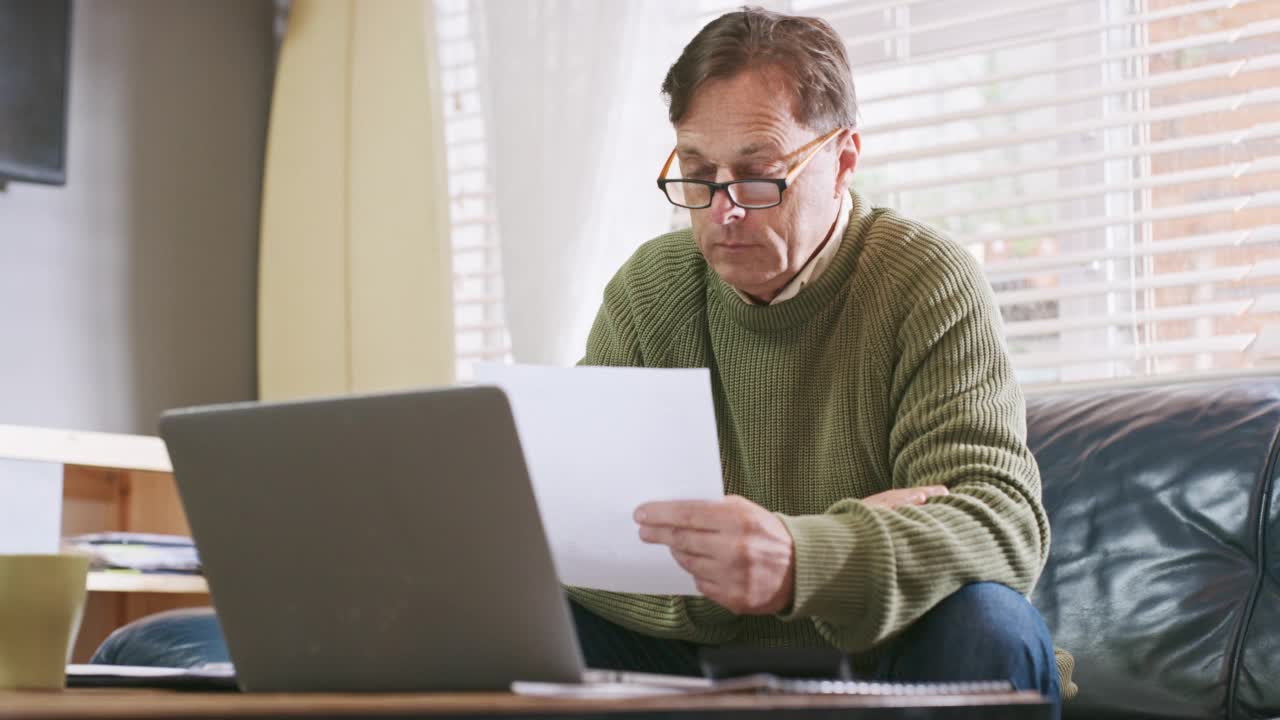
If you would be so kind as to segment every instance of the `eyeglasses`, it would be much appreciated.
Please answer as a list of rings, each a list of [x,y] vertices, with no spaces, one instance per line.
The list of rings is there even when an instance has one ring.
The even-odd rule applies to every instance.
[[[815,141],[816,146],[781,179],[750,178],[720,183],[709,181],[689,179],[667,179],[667,174],[676,156],[674,148],[664,164],[657,183],[670,202],[677,206],[690,209],[702,209],[710,206],[716,190],[723,190],[734,205],[744,209],[767,209],[781,204],[783,192],[796,178],[823,147],[840,134],[844,128],[837,128]]]

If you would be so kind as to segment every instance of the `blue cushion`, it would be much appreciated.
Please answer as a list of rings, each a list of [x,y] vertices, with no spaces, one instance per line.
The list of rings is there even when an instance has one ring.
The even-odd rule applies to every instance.
[[[216,615],[211,607],[172,610],[151,615],[123,626],[111,634],[96,651],[90,662],[100,664],[190,668],[212,663],[229,662],[229,657]]]

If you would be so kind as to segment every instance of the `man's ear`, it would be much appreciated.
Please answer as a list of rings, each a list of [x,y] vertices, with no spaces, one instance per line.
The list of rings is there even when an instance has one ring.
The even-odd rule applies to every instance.
[[[861,142],[860,135],[855,131],[851,129],[843,131],[837,142],[837,148],[838,166],[835,192],[837,198],[839,193],[847,191],[851,184],[861,150]]]

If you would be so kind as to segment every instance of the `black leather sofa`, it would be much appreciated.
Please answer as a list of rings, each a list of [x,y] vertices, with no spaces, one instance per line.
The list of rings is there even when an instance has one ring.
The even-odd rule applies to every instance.
[[[1032,599],[1045,616],[1057,644],[1075,655],[1078,697],[1063,708],[1066,718],[1148,717],[1257,719],[1280,716],[1280,486],[1276,459],[1280,422],[1280,378],[1263,378],[1037,395],[1028,398],[1029,441],[1040,464],[1053,537],[1050,559]],[[140,621],[108,638],[95,658],[96,662],[167,665],[226,660],[211,612],[179,611],[173,615]]]
[[[1280,716],[1280,491],[1276,458],[1280,433],[1280,376],[1111,390],[1033,395],[1028,400],[1029,443],[1041,467],[1044,500],[1053,531],[1050,559],[1031,599],[1044,615],[1057,644],[1074,654],[1079,696],[1063,708],[1066,717],[1270,718]]]

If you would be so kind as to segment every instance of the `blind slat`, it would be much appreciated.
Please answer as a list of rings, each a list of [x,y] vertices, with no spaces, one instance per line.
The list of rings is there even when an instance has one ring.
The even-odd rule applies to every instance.
[[[805,13],[819,15],[828,19],[835,19],[911,7],[932,0],[889,0],[880,2],[842,2],[826,5],[810,6],[805,8]]]
[[[1101,315],[1078,316],[1048,320],[1010,322],[1004,325],[1007,337],[1021,337],[1052,334],[1114,326],[1129,326],[1155,322],[1242,315],[1250,311],[1254,303],[1252,300],[1186,305]]]
[[[1193,82],[1233,77],[1243,72],[1264,71],[1280,67],[1280,55],[1261,55],[1250,58],[1201,66],[1186,70],[1161,73],[1138,80],[1110,83],[1070,92],[1054,92],[1029,100],[1008,103],[985,105],[977,109],[929,115],[910,120],[871,126],[870,131],[882,134],[926,127],[935,127],[956,122],[1006,116],[1028,111],[1045,109],[1130,92],[1160,89]]]
[[[1063,156],[1051,161],[1004,166],[997,175],[986,169],[971,173],[944,176],[906,183],[886,185],[875,190],[880,195],[900,194],[947,186],[955,186],[989,181],[994,177],[1009,177],[1058,170],[1085,165],[1106,163],[1112,161],[1215,148],[1223,146],[1238,146],[1248,143],[1280,137],[1280,122],[1255,125],[1245,130],[1203,134],[1171,140],[1129,146],[1098,152]]]
[[[486,243],[455,244],[452,251],[456,254],[483,252],[495,252],[501,249],[497,242],[484,242]]]
[[[488,323],[473,323],[459,324],[456,329],[460,333],[493,332],[505,330],[505,324],[500,322],[490,322]]]
[[[1170,288],[1280,277],[1280,262],[1269,261],[1260,263],[1174,273],[1157,273],[1150,276],[1133,279],[1072,284],[1055,287],[995,292],[996,302],[1003,307],[1019,304],[1121,293],[1127,293],[1138,290]]]
[[[987,263],[983,267],[988,277],[997,278],[1028,275],[1092,264],[1096,262],[1126,258],[1153,257],[1170,254],[1242,247],[1272,243],[1280,243],[1280,225],[1268,225],[1244,230],[1169,238],[1130,247],[1121,247],[1071,252]]]
[[[896,59],[866,64],[860,68],[862,76],[887,69],[899,69],[952,60],[962,57],[992,53],[998,51],[1088,35],[1098,35],[1111,30],[1219,10],[1229,9],[1258,2],[1266,2],[1271,0],[1206,0],[1149,13],[1130,15],[1118,20],[1075,26],[1057,30],[1017,36],[1004,40],[974,44],[956,49],[918,55],[905,59]]]
[[[455,297],[455,304],[460,305],[495,305],[500,304],[503,300],[502,295],[459,295]]]
[[[1160,221],[1208,215],[1219,213],[1233,213],[1249,208],[1280,207],[1280,190],[1230,197],[1198,203],[1191,203],[1127,214],[1056,223],[1015,227],[1007,230],[977,234],[965,238],[965,242],[985,242],[1006,241],[1032,237],[1036,238],[1103,228],[1111,226]]]
[[[1101,361],[1124,360],[1138,360],[1150,358],[1207,353],[1242,353],[1254,341],[1256,333],[1206,337],[1188,340],[1122,345],[1087,350],[1066,352],[1029,352],[1015,355],[1014,364],[1017,369],[1094,364]]]
[[[970,6],[970,11],[947,19],[913,25],[875,33],[860,33],[845,43],[848,49],[882,42],[969,25],[979,22],[988,22],[1004,20],[1014,16],[1061,7],[1079,5],[1079,0],[1023,0],[1019,2],[989,10],[985,12],[973,9],[979,6]]]
[[[496,346],[488,347],[475,350],[461,351],[457,353],[457,359],[465,361],[487,361],[500,360],[512,353],[509,344],[504,344]]]
[[[1280,88],[1268,87],[1217,98],[1174,105],[1151,111],[1107,114],[1097,119],[1062,125],[1056,125],[1051,128],[1011,133],[975,140],[944,144],[882,155],[868,154],[868,159],[882,165],[995,149],[1006,149],[1010,146],[1066,138],[1108,128],[1186,119],[1221,112],[1233,112],[1245,107],[1267,103],[1280,103]]]
[[[952,218],[1048,204],[1118,193],[1131,193],[1137,191],[1212,180],[1227,180],[1265,173],[1280,172],[1280,155],[1243,162],[1215,166],[1178,173],[1164,173],[1139,180],[1120,183],[1105,183],[1038,195],[1016,196],[1010,200],[974,205],[960,204],[939,210],[935,213],[919,215],[921,220],[936,223]]]
[[[491,279],[503,277],[500,269],[489,269],[481,271],[455,271],[452,275],[457,279]]]
[[[1270,34],[1280,33],[1280,20],[1266,20],[1227,30],[1142,46],[1119,52],[1109,52],[1021,70],[979,76],[948,83],[934,84],[921,89],[858,97],[859,108],[866,108],[877,104],[928,97],[965,88],[986,86],[1022,80],[1043,75],[1060,75],[1065,72],[1101,66],[1120,61],[1151,57],[1177,51],[1211,49]],[[855,76],[860,76],[859,68],[854,67]]]

